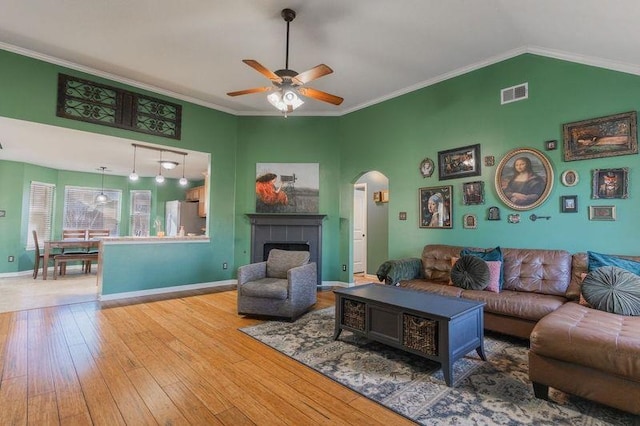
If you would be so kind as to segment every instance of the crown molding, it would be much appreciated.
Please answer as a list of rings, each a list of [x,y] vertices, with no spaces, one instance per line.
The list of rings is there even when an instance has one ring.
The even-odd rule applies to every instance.
[[[316,116],[339,117],[433,85],[512,58],[527,53],[600,68],[636,75],[640,75],[640,66],[622,62],[615,61],[536,46],[522,46],[464,67],[443,74],[407,87],[340,112],[308,113],[298,110],[294,116]],[[114,74],[102,71],[9,44],[0,42],[0,49],[93,75],[145,90],[237,116],[282,116],[281,112],[243,111],[233,110],[196,98],[171,91]]]

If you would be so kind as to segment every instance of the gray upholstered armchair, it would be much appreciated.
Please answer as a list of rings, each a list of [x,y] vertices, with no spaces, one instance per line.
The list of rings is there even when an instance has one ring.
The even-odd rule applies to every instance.
[[[317,272],[315,263],[309,263],[309,252],[272,249],[269,253],[267,261],[241,266],[238,270],[238,282],[237,295],[238,315],[256,315],[285,318],[292,321],[307,311],[317,302]]]

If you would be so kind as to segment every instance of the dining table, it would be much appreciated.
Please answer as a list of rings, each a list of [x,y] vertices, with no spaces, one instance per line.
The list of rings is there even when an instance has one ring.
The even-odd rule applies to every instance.
[[[43,280],[47,280],[48,262],[53,249],[79,249],[86,250],[99,248],[101,239],[75,239],[56,240],[44,240],[43,276]]]

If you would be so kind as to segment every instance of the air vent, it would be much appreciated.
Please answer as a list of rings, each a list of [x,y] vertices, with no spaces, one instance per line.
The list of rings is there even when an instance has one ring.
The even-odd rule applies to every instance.
[[[505,104],[529,98],[528,97],[528,83],[525,83],[507,88],[501,90],[501,104]]]

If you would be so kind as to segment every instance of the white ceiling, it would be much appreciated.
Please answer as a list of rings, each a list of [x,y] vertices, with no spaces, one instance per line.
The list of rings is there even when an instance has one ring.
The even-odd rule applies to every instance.
[[[289,68],[302,72],[321,63],[329,65],[335,72],[312,82],[308,86],[343,97],[344,104],[337,106],[310,99],[293,114],[298,115],[342,115],[495,62],[527,52],[640,74],[640,50],[637,45],[640,34],[640,8],[635,0],[406,0],[402,1],[376,0],[170,0],[72,0],[56,1],[34,0],[5,0],[0,17],[0,48],[24,54],[116,80],[237,115],[279,115],[261,93],[230,98],[226,92],[270,85],[264,76],[242,63],[242,59],[254,59],[273,71],[284,67],[285,57],[286,24],[280,15],[282,8],[292,8],[298,13],[290,28]]]

